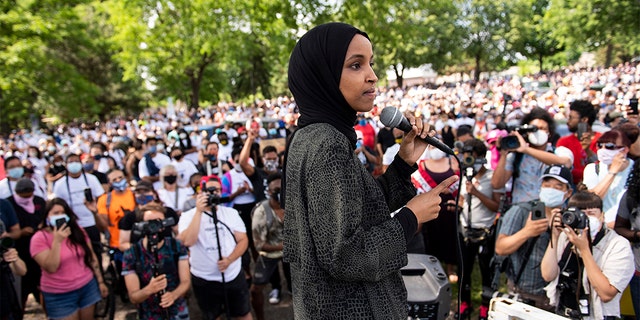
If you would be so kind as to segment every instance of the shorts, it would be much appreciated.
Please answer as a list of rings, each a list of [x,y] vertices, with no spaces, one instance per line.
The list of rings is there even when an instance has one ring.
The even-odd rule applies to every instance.
[[[50,319],[56,319],[68,317],[78,311],[94,304],[101,300],[101,296],[97,282],[94,278],[81,288],[65,293],[52,293],[42,292],[47,314]]]
[[[222,282],[210,281],[191,275],[191,282],[194,294],[196,298],[199,307],[202,313],[202,319],[209,320],[214,320],[224,312],[223,306],[228,308],[231,317],[240,317],[245,315],[250,312],[250,296],[248,287],[244,277],[244,272],[240,272],[236,278],[223,284]],[[225,291],[230,305],[225,306]]]
[[[261,285],[269,283],[270,279],[274,272],[278,272],[278,264],[281,259],[280,258],[276,259],[261,256],[256,260],[253,278],[253,282],[257,285]]]

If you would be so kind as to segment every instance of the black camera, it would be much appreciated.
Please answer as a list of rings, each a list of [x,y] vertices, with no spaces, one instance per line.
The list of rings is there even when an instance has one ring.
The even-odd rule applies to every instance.
[[[14,247],[15,245],[15,240],[9,237],[3,237],[5,238],[0,238],[0,255],[4,254],[7,250]],[[2,259],[1,255],[0,257],[0,261]]]
[[[174,217],[170,217],[163,220],[157,219],[158,220],[153,220],[138,222],[134,224],[132,231],[133,234],[140,238],[147,236],[157,235],[166,228],[174,226],[176,223]]]
[[[507,150],[516,149],[521,146],[518,137],[513,135],[509,135],[504,137],[500,138],[500,149],[505,149]]]
[[[564,211],[562,215],[562,225],[570,227],[575,230],[582,229],[586,229],[587,225],[588,218],[584,212],[574,207],[571,207]]]

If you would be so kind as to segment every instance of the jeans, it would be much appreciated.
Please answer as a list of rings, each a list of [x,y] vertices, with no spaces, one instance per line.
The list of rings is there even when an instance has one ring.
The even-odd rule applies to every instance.
[[[640,275],[635,274],[637,275],[634,275],[630,283],[630,289],[632,300],[633,306],[635,313],[635,318],[636,320],[640,320]]]

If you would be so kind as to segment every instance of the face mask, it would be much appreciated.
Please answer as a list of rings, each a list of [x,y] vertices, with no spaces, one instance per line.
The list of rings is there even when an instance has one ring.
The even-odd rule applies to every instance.
[[[242,168],[240,164],[236,164],[235,166],[234,164],[234,170],[239,173],[242,172]]]
[[[186,133],[182,133],[178,136],[182,139],[186,139],[187,138],[187,134]]]
[[[165,145],[163,144],[157,144],[157,149],[155,150],[159,150],[157,151],[163,152],[164,148],[165,150]]]
[[[164,176],[164,181],[168,183],[169,184],[174,184],[177,180],[177,175],[167,175],[169,176]]]
[[[72,174],[76,174],[82,171],[82,164],[79,162],[69,162],[67,165],[67,170]]]
[[[38,154],[37,152],[31,151],[30,153],[29,151],[29,156],[33,158],[37,158]]]
[[[183,154],[176,154],[173,158],[177,161],[179,161],[183,158]]]
[[[15,202],[21,207],[28,213],[33,214],[35,211],[35,205],[33,201],[34,197],[32,194],[30,197],[24,198],[17,194],[15,194],[14,197]]]
[[[92,163],[87,163],[83,164],[83,169],[86,171],[92,171],[94,167],[94,164]]]
[[[266,171],[276,171],[278,167],[278,160],[266,160],[264,163],[264,167]]]
[[[280,201],[280,191],[279,189],[277,190],[276,191],[271,193],[270,197],[279,203]]]
[[[601,230],[602,224],[602,223],[599,218],[591,216],[588,216],[589,224],[589,230],[591,237],[592,241],[596,237],[597,233]]]
[[[63,218],[64,218],[66,223],[68,223],[70,219],[68,215],[64,214],[59,214],[61,215],[53,215],[48,217],[48,220],[49,226],[54,227],[55,227],[56,223],[56,220]]]
[[[220,144],[224,146],[228,145],[228,140],[220,140]]]
[[[552,188],[548,188],[542,187],[539,194],[539,199],[548,207],[555,208],[560,207],[564,202],[565,192]]]
[[[56,149],[54,146],[50,146],[46,149],[50,152],[48,153],[53,153],[57,150]]]
[[[395,141],[396,144],[401,144],[402,142],[402,137],[398,138],[396,138]]]
[[[539,130],[538,131],[529,133],[528,135],[528,139],[531,144],[535,146],[541,146],[547,143],[548,139],[548,135],[545,131]]]
[[[359,121],[359,125],[361,126],[365,126],[366,124],[366,120],[362,119],[360,120]]]
[[[191,186],[194,192],[194,194],[196,194],[197,195],[200,191],[200,185],[193,185]]]
[[[269,129],[269,133],[272,137],[273,136],[277,135],[277,129],[271,128],[273,129]]]
[[[63,166],[65,164],[62,162],[56,162],[55,161],[54,166],[59,167]]]
[[[120,181],[112,183],[112,186],[114,190],[119,191],[121,192],[125,190],[127,186],[127,181],[124,179],[123,179]]]
[[[209,154],[208,159],[213,162],[217,161],[217,156],[215,155],[210,155]]]
[[[98,160],[102,159],[102,155],[96,155],[94,156],[93,156],[96,161],[100,161]]]
[[[144,205],[155,200],[154,195],[144,195],[136,197],[136,203],[139,205]]]
[[[434,148],[429,150],[429,158],[433,160],[439,160],[445,157],[447,155],[444,152],[436,148]]]
[[[148,153],[152,154],[157,152],[157,146],[150,146],[148,149]]]
[[[621,151],[621,149],[615,150],[610,150],[603,148],[602,148],[597,151],[597,156],[599,161],[604,164],[606,165],[610,165],[613,161],[614,157]]]
[[[22,167],[16,167],[8,170],[8,176],[13,179],[17,179],[21,178],[24,174],[24,168]]]
[[[484,163],[479,163],[475,162],[473,166],[474,172],[478,173],[482,168],[484,165]]]
[[[242,140],[246,140],[247,139],[247,135],[245,134],[244,134],[240,135],[240,136]]]

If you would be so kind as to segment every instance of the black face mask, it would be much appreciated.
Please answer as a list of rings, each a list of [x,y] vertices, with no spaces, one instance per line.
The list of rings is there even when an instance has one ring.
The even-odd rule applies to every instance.
[[[275,191],[271,192],[271,198],[280,203],[280,195],[281,189],[276,189]]]
[[[183,154],[176,154],[173,158],[177,161],[179,161],[183,158]]]
[[[164,181],[170,184],[174,184],[177,180],[177,175],[167,175],[169,176],[164,176]]]

